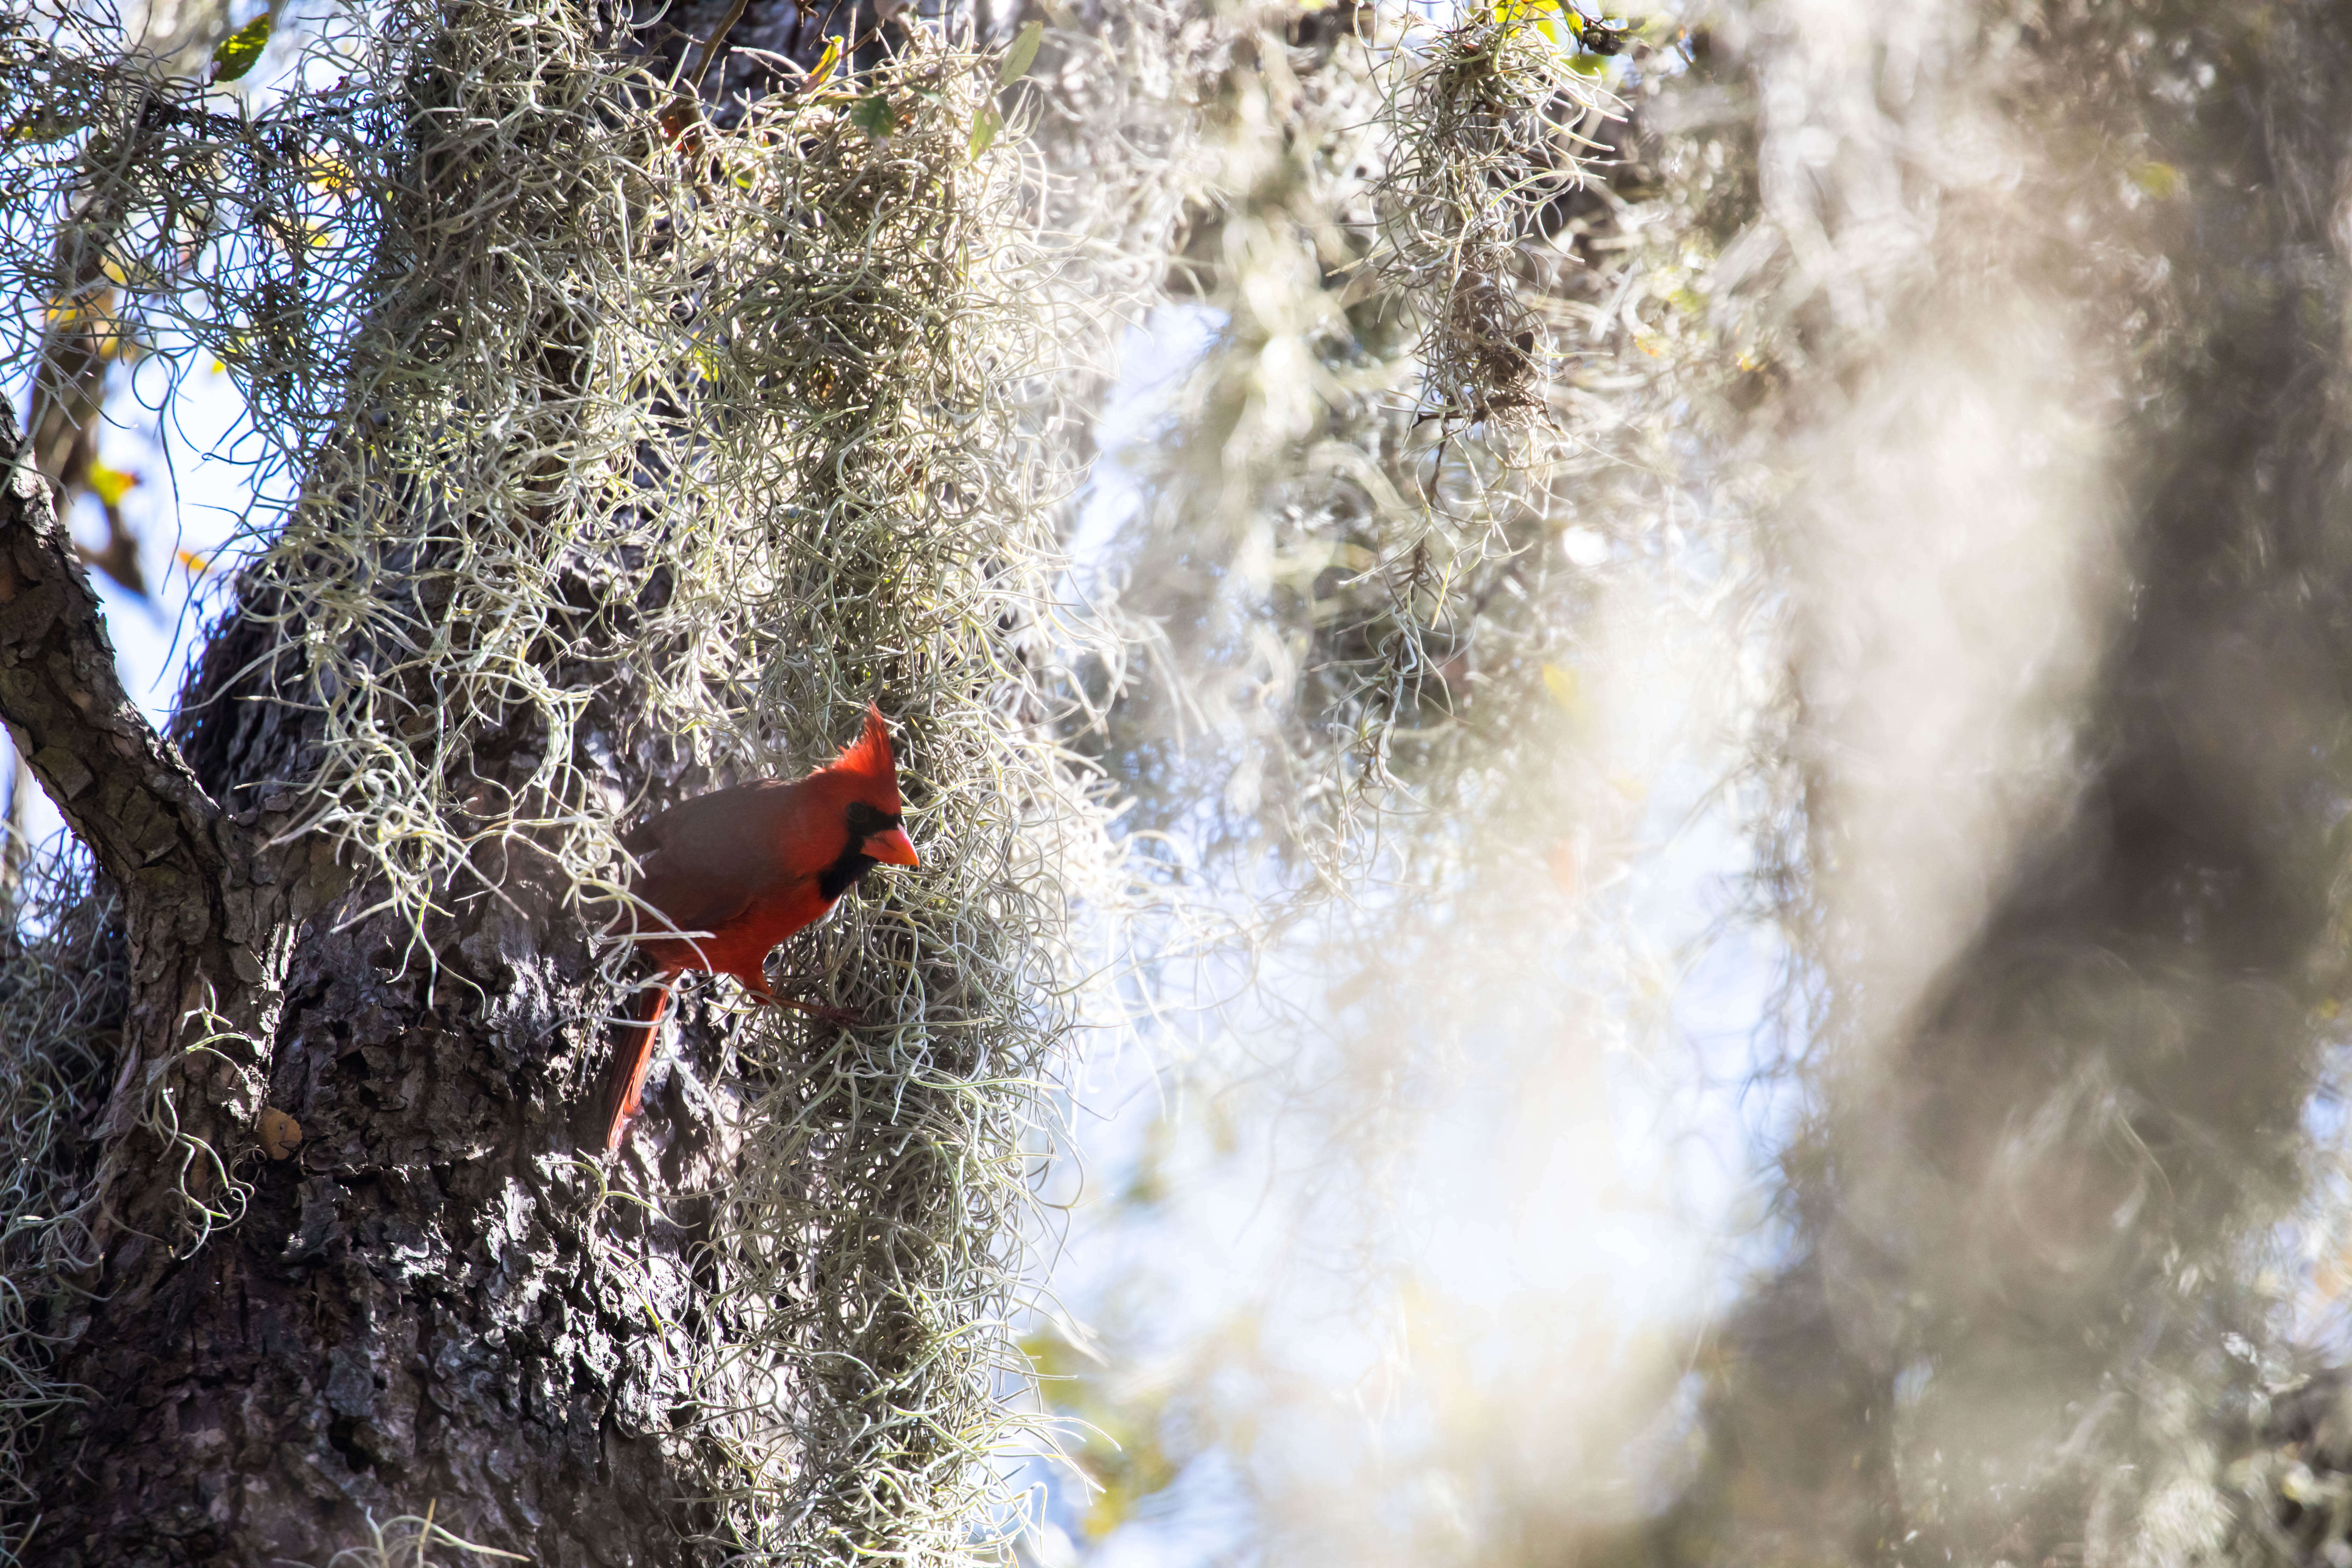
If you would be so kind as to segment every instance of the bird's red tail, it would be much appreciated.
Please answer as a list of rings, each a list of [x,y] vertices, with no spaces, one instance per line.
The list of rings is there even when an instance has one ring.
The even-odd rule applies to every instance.
[[[628,1121],[640,1109],[642,1088],[662,1018],[666,1012],[676,974],[670,973],[639,991],[632,1007],[632,1020],[617,1026],[614,1055],[606,1087],[605,1102],[608,1116],[607,1152],[617,1149]]]

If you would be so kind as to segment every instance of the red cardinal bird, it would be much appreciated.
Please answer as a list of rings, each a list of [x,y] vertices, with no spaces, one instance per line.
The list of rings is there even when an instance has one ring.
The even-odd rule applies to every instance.
[[[687,970],[730,973],[761,1001],[806,1006],[772,994],[762,968],[772,948],[824,915],[852,883],[878,863],[914,868],[919,859],[904,830],[891,743],[880,711],[869,704],[863,734],[831,764],[796,782],[765,780],[705,794],[660,815],[625,836],[622,844],[640,858],[642,876],[634,891],[676,931],[710,934],[640,937],[639,945],[660,970],[658,979],[640,991],[631,1023],[623,1025],[607,1089],[608,1150],[617,1148],[627,1121],[637,1111],[651,1050],[675,981]]]

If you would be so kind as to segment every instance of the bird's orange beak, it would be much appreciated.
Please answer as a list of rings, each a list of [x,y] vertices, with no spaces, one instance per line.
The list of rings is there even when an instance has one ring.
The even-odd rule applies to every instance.
[[[902,827],[893,827],[869,837],[865,842],[862,852],[880,863],[910,868],[920,865],[917,851]]]

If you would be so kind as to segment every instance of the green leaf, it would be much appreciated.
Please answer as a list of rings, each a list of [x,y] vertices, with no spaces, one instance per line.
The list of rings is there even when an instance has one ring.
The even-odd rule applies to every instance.
[[[852,122],[877,139],[887,135],[897,129],[898,117],[887,98],[879,94],[859,99],[852,107],[850,116]]]
[[[8,129],[5,139],[38,144],[53,143],[89,127],[94,121],[80,113],[60,112],[52,106],[45,105],[17,120]]]
[[[992,142],[1003,125],[1003,114],[993,103],[982,104],[975,116],[971,136],[970,155],[976,160]]]
[[[1023,26],[1009,47],[1000,68],[998,78],[1000,86],[1008,86],[1024,77],[1034,63],[1041,47],[1044,24],[1034,20]]]
[[[215,82],[233,81],[245,76],[259,59],[270,37],[273,24],[271,15],[266,10],[263,15],[221,40],[213,52]]]

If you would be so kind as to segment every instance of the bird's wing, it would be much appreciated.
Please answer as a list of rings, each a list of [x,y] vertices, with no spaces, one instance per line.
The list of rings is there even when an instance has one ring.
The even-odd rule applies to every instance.
[[[668,931],[697,933],[721,933],[750,909],[761,889],[759,879],[740,868],[732,871],[665,862],[667,858],[657,856],[648,862],[646,873],[631,890],[657,914],[638,913],[639,939],[655,939]]]
[[[632,890],[681,931],[719,932],[789,875],[780,859],[779,847],[788,831],[786,824],[798,814],[798,784],[761,781],[696,796],[634,830],[623,841],[643,858],[644,875]]]

